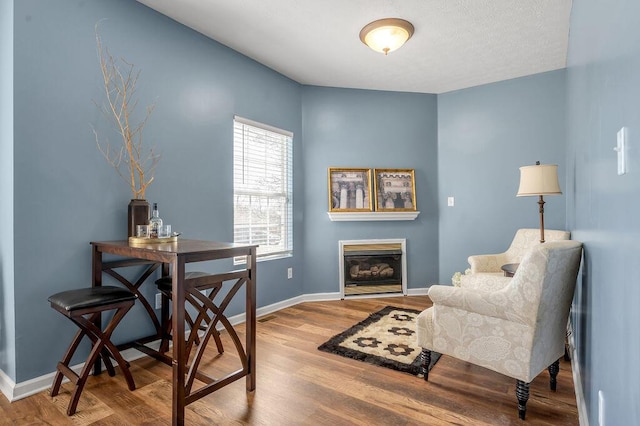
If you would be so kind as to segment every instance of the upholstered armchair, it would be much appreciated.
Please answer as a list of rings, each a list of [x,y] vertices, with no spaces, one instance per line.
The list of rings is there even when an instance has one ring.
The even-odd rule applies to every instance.
[[[506,264],[520,263],[523,257],[528,250],[533,247],[540,244],[540,230],[536,228],[534,229],[519,229],[516,233],[509,248],[505,252],[496,254],[474,255],[468,257],[468,261],[470,266],[470,273],[460,276],[460,287],[479,287],[479,282],[489,281],[489,285],[500,285],[490,277],[500,277],[504,275],[501,267]],[[545,230],[545,241],[570,240],[570,233],[566,231],[556,230]]]
[[[429,364],[432,351],[451,356],[492,370],[516,379],[516,393],[520,418],[524,419],[529,392],[529,383],[545,368],[549,369],[551,390],[555,390],[560,358],[564,353],[565,331],[581,259],[582,243],[575,241],[555,241],[536,245],[525,255],[516,274],[500,290],[488,291],[481,289],[435,285],[430,288],[428,294],[434,305],[417,316],[417,340],[422,350],[424,379],[428,381],[428,371],[424,366]]]

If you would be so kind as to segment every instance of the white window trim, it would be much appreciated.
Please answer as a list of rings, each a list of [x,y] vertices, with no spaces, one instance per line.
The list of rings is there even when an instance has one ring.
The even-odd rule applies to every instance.
[[[281,135],[290,139],[288,148],[290,151],[288,156],[290,160],[288,181],[286,182],[285,186],[290,188],[291,193],[287,189],[285,194],[289,204],[290,213],[287,216],[287,225],[288,231],[286,236],[290,248],[277,252],[266,253],[258,256],[256,261],[259,262],[293,257],[293,162],[293,132],[255,121],[236,115],[234,115],[234,168],[235,166],[235,133],[236,123],[247,125],[263,130]],[[234,259],[234,265],[237,265],[246,263],[246,257],[242,256]],[[235,170],[234,173],[234,207],[235,205],[235,195],[242,193],[244,191],[236,191],[235,184]],[[235,240],[235,221],[236,219],[234,211],[234,242]],[[281,195],[279,193],[271,195]],[[253,195],[253,192],[248,193]]]
[[[282,129],[262,123],[248,119],[235,115],[234,116],[234,121],[244,124],[252,126],[258,128],[287,136],[293,139],[294,133],[290,131]]]

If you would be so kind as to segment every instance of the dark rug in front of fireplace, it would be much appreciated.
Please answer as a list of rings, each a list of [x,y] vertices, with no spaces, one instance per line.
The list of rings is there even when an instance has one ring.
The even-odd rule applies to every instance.
[[[409,309],[387,306],[381,310],[371,314],[364,320],[335,336],[317,348],[320,350],[418,376],[421,375],[421,349],[416,343],[416,319],[420,311]],[[432,352],[429,369],[430,371],[440,357],[440,353]]]

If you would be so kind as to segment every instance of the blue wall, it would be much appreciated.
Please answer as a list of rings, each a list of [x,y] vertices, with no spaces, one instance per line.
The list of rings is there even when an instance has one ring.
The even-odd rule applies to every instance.
[[[304,166],[305,188],[305,224],[304,293],[339,292],[338,240],[364,239],[407,238],[408,289],[424,288],[436,279],[438,266],[436,193],[437,189],[437,128],[435,95],[311,87],[303,87]],[[331,222],[328,216],[328,192],[327,167],[397,168],[415,168],[417,210],[421,212],[416,221],[364,222]]]
[[[114,56],[125,58],[141,70],[138,89],[141,108],[155,101],[157,106],[145,130],[145,139],[163,153],[155,178],[146,195],[149,201],[159,203],[162,217],[187,238],[233,240],[232,173],[232,116],[236,114],[294,132],[294,199],[302,199],[301,85],[131,0],[60,2],[27,0],[15,2],[15,72],[14,91],[15,233],[16,383],[51,372],[72,336],[73,325],[49,307],[46,298],[57,291],[90,285],[90,241],[126,238],[126,207],[131,197],[128,187],[98,152],[91,127],[117,144],[118,138],[91,100],[103,100],[100,72],[97,59],[94,26],[99,20],[102,40]],[[287,266],[301,271],[302,237],[302,203],[296,203],[294,258],[259,263],[258,306],[265,306],[302,293],[302,276],[286,279]],[[116,340],[139,333],[143,315],[139,306],[117,331]],[[244,310],[241,298],[229,309],[230,316]]]
[[[464,270],[469,254],[504,251],[517,227],[538,227],[536,198],[517,198],[518,167],[539,161],[558,164],[563,196],[546,198],[546,228],[570,229],[574,238],[585,242],[585,259],[572,318],[590,423],[597,424],[597,392],[604,390],[607,424],[639,424],[638,338],[640,287],[632,269],[638,254],[638,150],[630,150],[629,175],[615,175],[615,132],[622,126],[630,127],[632,148],[640,125],[635,101],[640,98],[640,30],[633,18],[640,15],[640,5],[625,0],[577,2],[573,5],[568,69],[439,95],[395,93],[301,86],[131,0],[60,2],[22,0],[18,2],[0,2],[0,174],[0,219],[5,225],[0,236],[0,368],[18,383],[51,372],[73,332],[73,326],[49,308],[45,297],[59,290],[88,285],[90,278],[90,240],[123,239],[129,190],[96,150],[91,125],[114,141],[118,140],[91,102],[102,98],[93,27],[100,19],[103,41],[114,54],[134,62],[141,72],[139,91],[141,105],[158,102],[147,128],[146,140],[156,144],[164,156],[146,198],[160,203],[162,216],[186,236],[226,240],[232,239],[231,158],[233,113],[294,132],[294,258],[260,263],[258,301],[260,307],[304,294],[338,292],[337,247],[338,239],[407,237],[409,254],[409,288],[416,289],[435,282],[448,283],[453,272]],[[419,219],[407,222],[330,222],[327,216],[327,170],[327,166],[415,168]],[[129,315],[119,335],[134,333],[140,314]],[[286,268],[294,267],[294,280],[286,280]],[[456,207],[446,207],[447,196],[455,196]]]
[[[568,199],[567,218],[574,237],[586,243],[582,275],[583,284],[578,289],[573,314],[574,333],[578,350],[578,359],[591,425],[598,425],[598,390],[603,391],[605,402],[606,425],[640,425],[640,375],[638,330],[640,326],[640,283],[636,269],[640,247],[640,222],[637,215],[640,205],[640,158],[638,151],[640,136],[640,117],[638,104],[640,97],[640,29],[638,22],[640,3],[632,0],[614,0],[606,2],[590,0],[573,3],[568,61],[568,185],[572,190]],[[613,149],[616,144],[616,133],[624,125],[630,130],[628,174],[617,176],[617,157]]]
[[[439,277],[441,283],[450,283],[453,273],[468,268],[467,257],[473,254],[500,253],[507,249],[517,228],[539,228],[537,197],[516,197],[519,183],[519,167],[534,164],[538,160],[543,164],[557,164],[560,184],[564,194],[572,193],[565,183],[565,70],[551,72],[477,87],[449,93],[438,96],[438,189],[440,260]],[[545,229],[565,229],[565,195],[545,197]],[[455,207],[447,207],[447,199],[452,195],[455,200]]]
[[[13,34],[13,0],[0,2],[0,221],[1,225],[0,248],[0,370],[15,379],[15,319],[14,296],[14,259],[13,246],[14,234],[12,225],[13,221],[13,43],[14,39]]]

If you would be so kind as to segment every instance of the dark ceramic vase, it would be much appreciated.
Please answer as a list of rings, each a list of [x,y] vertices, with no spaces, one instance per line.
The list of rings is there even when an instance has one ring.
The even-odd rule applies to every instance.
[[[135,236],[136,234],[136,225],[148,224],[149,220],[149,215],[150,209],[149,204],[146,200],[142,199],[131,199],[131,200],[128,206],[128,237]]]

